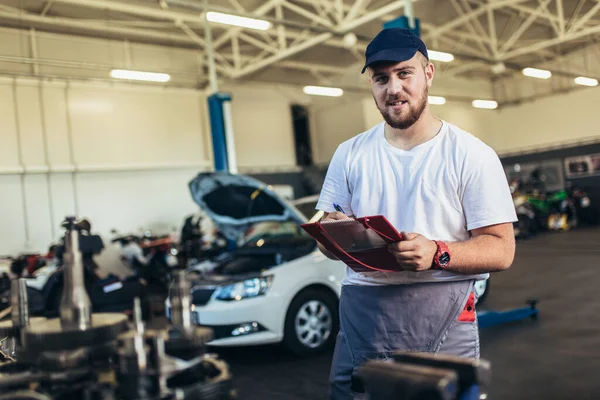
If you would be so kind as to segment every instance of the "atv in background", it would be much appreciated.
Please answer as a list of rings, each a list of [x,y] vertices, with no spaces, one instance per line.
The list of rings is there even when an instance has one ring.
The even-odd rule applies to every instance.
[[[570,184],[564,189],[553,191],[546,191],[543,178],[539,176],[539,171],[534,170],[528,180],[524,182],[519,178],[512,178],[510,185],[518,220],[515,224],[515,237],[527,237],[543,231],[565,231],[576,227],[582,222],[594,222],[585,217],[594,214],[585,211],[591,210],[591,203],[590,198],[586,192],[578,186]]]

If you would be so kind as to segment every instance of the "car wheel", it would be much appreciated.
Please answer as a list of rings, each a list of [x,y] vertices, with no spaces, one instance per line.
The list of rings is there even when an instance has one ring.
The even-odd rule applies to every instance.
[[[333,346],[339,328],[338,305],[337,298],[332,294],[324,290],[308,289],[299,293],[291,303],[286,316],[284,332],[284,345],[296,355],[305,356],[316,355]]]
[[[474,289],[476,297],[476,304],[482,304],[485,300],[489,293],[490,289],[490,278],[483,280],[477,280],[474,285]]]
[[[514,223],[514,231],[515,237],[523,238],[529,236],[533,233],[534,229],[534,225],[532,220],[526,215],[522,214],[517,214],[518,221]]]

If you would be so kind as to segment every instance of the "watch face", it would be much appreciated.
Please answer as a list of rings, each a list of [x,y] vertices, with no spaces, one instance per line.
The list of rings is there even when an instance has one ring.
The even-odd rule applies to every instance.
[[[450,256],[448,252],[445,252],[440,255],[439,260],[440,264],[443,266],[447,265],[450,261]]]

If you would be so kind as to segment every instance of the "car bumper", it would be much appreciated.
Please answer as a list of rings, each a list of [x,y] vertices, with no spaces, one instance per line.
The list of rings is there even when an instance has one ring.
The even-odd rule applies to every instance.
[[[228,301],[210,300],[205,306],[192,305],[192,320],[195,324],[214,329],[214,339],[207,345],[216,346],[238,346],[277,343],[283,341],[284,309],[284,301],[278,296],[271,296],[267,295],[254,298],[248,298],[237,301]],[[167,315],[170,316],[170,305],[167,303]]]

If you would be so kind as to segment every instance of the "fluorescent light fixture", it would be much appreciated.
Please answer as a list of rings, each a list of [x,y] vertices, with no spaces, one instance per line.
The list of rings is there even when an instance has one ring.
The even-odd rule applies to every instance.
[[[438,96],[428,96],[428,100],[429,104],[438,105],[442,105],[446,103],[446,99],[444,97]]]
[[[489,109],[495,109],[498,107],[498,103],[496,101],[488,100],[475,100],[472,102],[472,106],[476,108]]]
[[[140,71],[124,70],[116,69],[111,71],[110,75],[114,78],[120,79],[135,80],[143,81],[162,82],[168,82],[170,79],[170,75],[162,73],[157,73]]]
[[[523,75],[530,77],[541,79],[549,79],[552,75],[551,71],[533,68],[524,68],[522,71]]]
[[[303,89],[304,93],[311,95],[329,96],[334,97],[338,97],[343,95],[343,90],[339,88],[328,87],[312,86],[305,86]]]
[[[579,85],[590,86],[597,86],[598,84],[598,80],[593,78],[583,77],[578,77],[574,79],[574,82]]]
[[[438,61],[443,62],[450,62],[454,60],[454,56],[452,54],[448,53],[431,50],[427,51],[430,60]]]
[[[252,29],[261,30],[265,30],[269,29],[272,25],[269,21],[250,18],[210,11],[211,12],[207,12],[206,17],[208,21],[218,23],[230,25]]]

